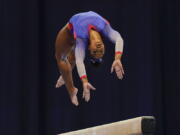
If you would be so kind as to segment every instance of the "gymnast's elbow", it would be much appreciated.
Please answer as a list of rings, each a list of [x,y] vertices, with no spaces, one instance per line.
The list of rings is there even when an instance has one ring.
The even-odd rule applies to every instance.
[[[122,37],[120,35],[119,39],[122,45],[124,44],[124,41]]]
[[[118,42],[123,45],[124,43],[124,41],[120,34],[118,32],[118,35],[116,41],[117,42]]]
[[[110,38],[113,43],[118,41],[118,42],[123,44],[124,40],[123,42],[123,39],[118,31],[114,30],[115,31],[111,31],[109,35]]]

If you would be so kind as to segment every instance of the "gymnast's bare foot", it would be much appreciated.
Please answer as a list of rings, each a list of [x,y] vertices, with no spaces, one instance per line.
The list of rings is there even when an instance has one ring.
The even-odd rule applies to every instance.
[[[57,82],[55,87],[58,88],[59,88],[65,84],[63,77],[62,79],[62,74],[57,81]]]
[[[79,105],[77,97],[78,89],[74,87],[71,91],[69,91],[70,98],[72,103],[76,106],[78,106]]]

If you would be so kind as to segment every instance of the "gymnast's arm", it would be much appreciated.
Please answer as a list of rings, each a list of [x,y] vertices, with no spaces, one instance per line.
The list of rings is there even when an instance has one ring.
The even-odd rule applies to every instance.
[[[85,54],[85,43],[82,39],[78,38],[77,38],[76,42],[75,55],[76,61],[76,65],[78,72],[79,75],[81,79],[83,87],[83,97],[87,103],[90,99],[90,90],[95,90],[96,88],[91,85],[88,81],[88,79],[86,73],[84,62]]]
[[[103,34],[113,43],[115,44],[115,59],[121,59],[121,57],[123,52],[123,48],[124,44],[123,46],[123,40],[119,32],[113,29],[110,25],[111,24],[107,24],[105,27],[104,31],[103,29]]]
[[[103,32],[103,33],[111,42],[115,44],[115,50],[114,61],[111,68],[111,73],[115,70],[116,73],[118,78],[121,79],[122,79],[124,74],[124,70],[121,62],[121,59],[123,51],[123,40],[120,34],[109,25],[111,24],[107,24],[104,29]]]
[[[82,83],[88,82],[88,78],[87,77],[84,63],[85,55],[85,41],[81,40],[83,39],[77,38],[76,41],[75,53],[76,65],[79,76],[81,79]]]

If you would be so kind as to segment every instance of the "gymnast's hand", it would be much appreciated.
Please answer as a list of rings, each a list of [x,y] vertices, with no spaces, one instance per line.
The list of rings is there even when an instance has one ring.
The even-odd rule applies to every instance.
[[[94,90],[97,89],[88,82],[84,82],[83,85],[83,97],[87,103],[90,99],[90,90]]]
[[[112,65],[111,69],[111,73],[113,73],[114,69],[118,78],[119,79],[123,79],[124,71],[121,61],[119,59],[115,59]]]

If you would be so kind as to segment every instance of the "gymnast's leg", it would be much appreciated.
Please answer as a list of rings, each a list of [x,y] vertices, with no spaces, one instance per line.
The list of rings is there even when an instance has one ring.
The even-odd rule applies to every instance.
[[[75,65],[75,58],[74,49],[72,49],[72,50],[67,58],[71,66],[72,71]],[[61,74],[58,79],[56,84],[56,88],[59,88],[65,84],[65,82]]]
[[[67,29],[67,24],[58,34],[56,39],[55,50],[55,55],[58,67],[63,79],[64,79],[65,85],[67,89],[70,96],[71,102],[75,105],[77,106],[78,104],[77,96],[78,89],[74,86],[73,82],[72,73],[72,68],[70,63],[67,58],[69,53],[72,51],[72,48],[74,44],[74,39],[72,34],[68,28]]]

